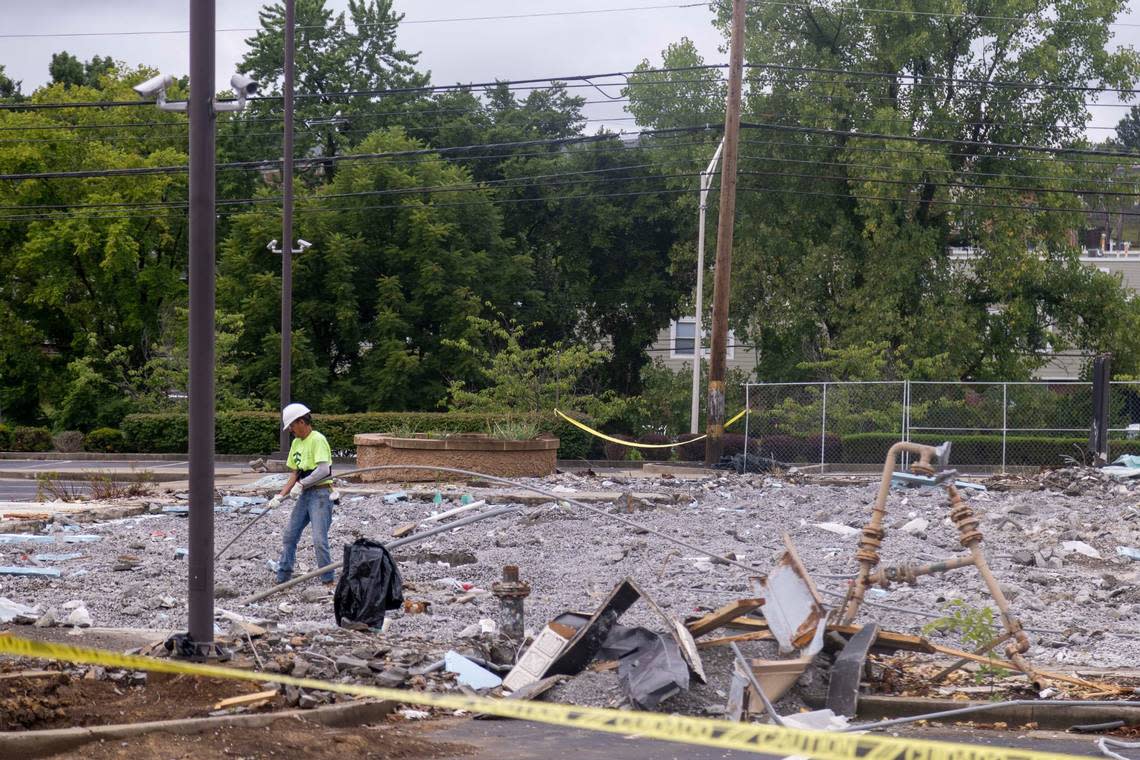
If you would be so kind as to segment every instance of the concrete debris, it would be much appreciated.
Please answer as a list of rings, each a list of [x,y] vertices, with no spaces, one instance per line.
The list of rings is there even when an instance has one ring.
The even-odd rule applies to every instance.
[[[40,615],[39,608],[29,606],[16,602],[4,597],[0,597],[0,623],[9,623],[26,624],[35,622]]]
[[[1135,561],[1140,561],[1140,549],[1132,547],[1118,546],[1115,552],[1120,556]]]
[[[59,623],[65,627],[86,628],[92,625],[92,618],[86,607],[81,604],[69,612]]]
[[[1063,541],[1061,544],[1061,550],[1062,554],[1077,553],[1090,558],[1101,559],[1101,555],[1098,551],[1088,544],[1082,541]]]
[[[252,497],[232,495],[222,497],[221,506],[237,509],[259,506],[267,503],[268,499],[261,497]]]
[[[829,522],[824,522],[820,523],[814,523],[815,527],[820,529],[846,537],[850,537],[859,535],[860,529],[846,525]]]
[[[929,520],[919,517],[907,522],[901,526],[900,530],[905,533],[916,536],[923,535],[929,526]]]

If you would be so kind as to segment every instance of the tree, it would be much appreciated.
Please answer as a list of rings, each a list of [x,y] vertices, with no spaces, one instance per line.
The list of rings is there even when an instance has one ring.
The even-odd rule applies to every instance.
[[[53,84],[61,84],[68,88],[85,86],[101,90],[101,81],[103,77],[113,73],[115,69],[115,63],[109,56],[105,57],[95,56],[89,61],[85,63],[66,51],[52,55],[49,71]]]
[[[393,11],[392,0],[349,0],[347,13],[335,14],[327,8],[325,0],[298,0],[296,8],[295,107],[298,130],[296,142],[297,156],[316,151],[321,155],[335,156],[373,131],[400,122],[399,111],[418,96],[414,95],[392,96],[363,95],[338,97],[343,92],[374,92],[388,89],[421,87],[428,82],[428,75],[415,71],[419,53],[410,53],[397,47],[396,30],[403,15]],[[279,95],[283,87],[285,10],[280,2],[259,11],[261,29],[245,41],[249,48],[238,69],[260,81],[264,93]],[[254,102],[247,119],[279,118],[279,105]],[[325,173],[334,174],[334,164],[325,164]]]
[[[4,65],[0,64],[0,98],[16,101],[22,100],[22,95],[20,91],[21,82],[13,80],[5,74],[5,69]]]
[[[1139,326],[1134,309],[1117,310],[1119,286],[1084,269],[1068,237],[1085,222],[1082,212],[1040,212],[1035,208],[1079,208],[1085,200],[1071,190],[1096,188],[1094,167],[994,144],[1079,145],[1088,120],[1085,86],[1128,87],[1140,69],[1136,53],[1127,49],[1109,50],[1110,25],[1124,7],[1120,0],[1090,6],[1070,0],[1054,0],[1030,8],[1013,0],[961,2],[954,13],[882,12],[878,3],[846,1],[799,7],[760,5],[749,9],[745,56],[749,64],[742,157],[731,318],[739,333],[762,346],[761,373],[768,377],[794,379],[802,362],[823,360],[829,350],[886,342],[893,372],[904,374],[927,359],[960,378],[1024,378],[1053,352],[1074,344],[1084,348],[1121,337],[1103,317],[1113,312],[1133,331]],[[631,108],[643,119],[667,120],[691,105],[684,92],[665,102],[645,88],[631,89]],[[948,256],[951,243],[971,245],[985,254],[963,266]],[[1127,340],[1117,347],[1125,366],[1139,361]],[[716,23],[727,29],[728,13],[723,7]],[[1086,295],[1073,302],[1068,286]]]
[[[185,296],[185,212],[161,205],[185,197],[185,178],[177,173],[0,183],[0,205],[17,207],[0,215],[0,312],[7,326],[0,336],[0,373],[5,385],[4,413],[27,422],[53,418],[70,425],[97,404],[112,418],[117,407],[109,399],[121,397],[105,359],[117,349],[125,352],[129,366],[143,366],[162,314],[171,300]],[[0,124],[9,135],[32,127],[37,141],[0,143],[0,172],[33,172],[177,165],[186,161],[185,145],[171,146],[172,130],[153,128],[142,134],[111,126],[122,120],[121,113],[107,109],[56,109],[0,113]],[[113,70],[102,78],[103,90],[57,82],[34,93],[38,101],[62,103],[102,99],[131,100],[130,85],[154,74],[142,69],[121,74]],[[148,119],[173,124],[182,117],[157,112]],[[102,208],[80,208],[88,204],[111,204]],[[115,421],[100,415],[100,422]]]
[[[1117,141],[1126,148],[1132,150],[1140,150],[1140,106],[1133,105],[1120,121],[1115,129]]]

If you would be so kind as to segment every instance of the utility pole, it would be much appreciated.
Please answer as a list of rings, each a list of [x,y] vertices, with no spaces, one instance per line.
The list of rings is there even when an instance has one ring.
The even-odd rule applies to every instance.
[[[294,133],[293,124],[294,110],[295,0],[285,0],[284,81],[284,122],[282,174],[283,194],[281,274],[281,345],[280,368],[280,410],[291,403],[292,260],[293,246],[293,171]],[[280,450],[283,460],[287,455],[290,443],[290,433],[283,430],[280,434]]]
[[[711,160],[706,169],[700,176],[700,183],[695,306],[694,348],[692,374],[691,405],[691,434],[697,434],[699,425],[699,398],[702,343],[701,334],[703,323],[703,287],[705,240],[705,229],[707,201],[713,176],[724,145],[723,135]]]
[[[725,380],[731,264],[735,209],[744,45],[745,0],[733,0],[730,46],[729,77],[721,177],[721,189],[714,280],[714,298],[709,379],[707,394],[707,431],[705,465],[712,465],[718,462],[722,453],[725,412]]]
[[[206,657],[213,653],[214,599],[214,542],[215,310],[215,120],[214,97],[215,65],[215,0],[190,0],[190,23],[189,172],[189,476],[190,484],[188,582],[189,620],[188,632],[199,656]]]

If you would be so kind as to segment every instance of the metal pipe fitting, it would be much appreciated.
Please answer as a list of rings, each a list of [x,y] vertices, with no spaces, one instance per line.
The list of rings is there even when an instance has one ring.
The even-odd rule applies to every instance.
[[[503,633],[514,641],[521,643],[525,636],[524,600],[532,593],[529,584],[520,580],[518,566],[506,565],[503,569],[502,580],[492,583],[491,592],[500,601],[500,627]]]

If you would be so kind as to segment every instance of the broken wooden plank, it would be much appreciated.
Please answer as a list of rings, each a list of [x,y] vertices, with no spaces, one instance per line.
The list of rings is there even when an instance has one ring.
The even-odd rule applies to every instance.
[[[839,654],[832,666],[826,704],[835,714],[852,717],[856,714],[860,685],[867,656],[879,633],[879,625],[871,624],[864,627],[848,640],[847,644]]]
[[[21,671],[0,673],[0,681],[8,680],[45,678],[63,675],[60,671],[44,670],[25,670]]]
[[[774,638],[771,632],[766,630],[762,630],[704,640],[697,643],[698,649],[706,649],[718,646],[726,646],[733,643],[762,640],[769,640]]]
[[[760,607],[766,601],[761,598],[748,598],[737,600],[695,620],[686,623],[686,627],[694,639],[723,626],[740,617],[747,614]]]
[[[214,704],[212,710],[219,710],[242,706],[256,706],[269,701],[278,695],[278,691],[275,689],[263,691],[224,699]]]

